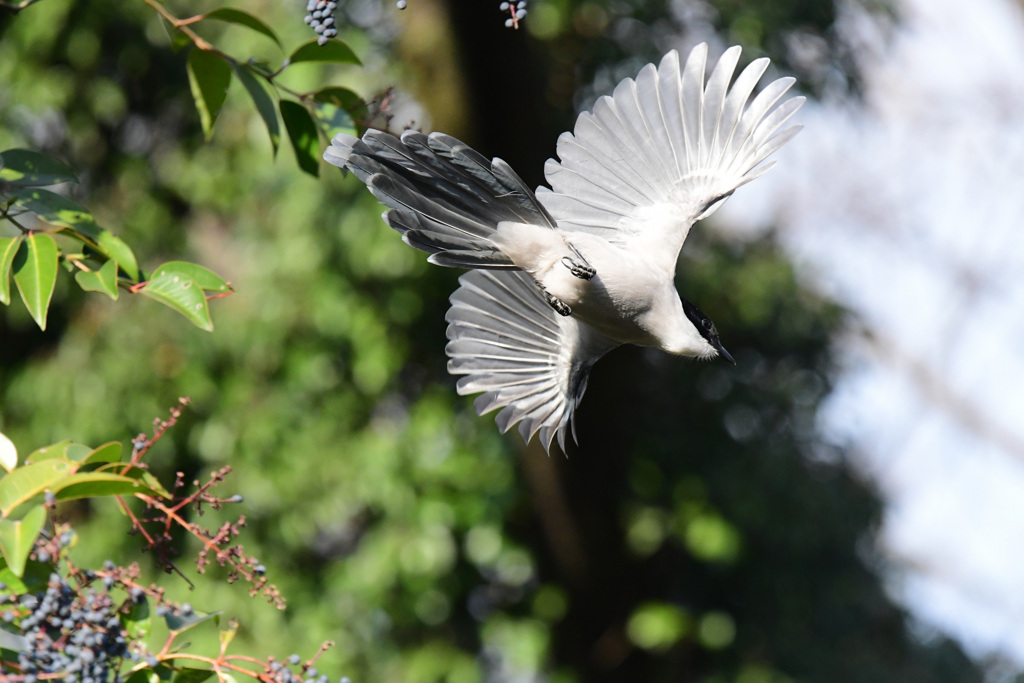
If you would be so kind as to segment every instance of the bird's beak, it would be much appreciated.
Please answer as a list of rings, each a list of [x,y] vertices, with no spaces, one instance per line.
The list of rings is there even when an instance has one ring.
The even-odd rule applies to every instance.
[[[728,361],[734,365],[737,364],[735,360],[731,354],[720,344],[719,344],[716,349],[721,357]]]

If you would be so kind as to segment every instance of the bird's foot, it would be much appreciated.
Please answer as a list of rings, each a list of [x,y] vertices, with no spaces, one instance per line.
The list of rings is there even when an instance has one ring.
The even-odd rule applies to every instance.
[[[566,242],[566,246],[571,250],[576,258],[566,257],[561,258],[561,263],[570,271],[572,275],[580,279],[586,280],[590,280],[596,275],[596,271],[587,261],[575,246],[570,242]]]
[[[563,257],[561,260],[562,265],[570,271],[572,275],[580,279],[587,280],[591,280],[596,274],[596,270],[584,262],[580,263],[569,257]]]
[[[560,315],[567,318],[572,312],[572,308],[559,299],[544,290],[544,294],[549,305]]]

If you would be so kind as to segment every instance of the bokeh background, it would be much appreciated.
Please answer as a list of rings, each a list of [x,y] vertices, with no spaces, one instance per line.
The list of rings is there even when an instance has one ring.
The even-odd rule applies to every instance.
[[[811,99],[799,116],[807,128],[779,154],[780,164],[692,233],[679,265],[678,286],[714,319],[738,365],[690,362],[637,348],[619,349],[597,365],[579,415],[579,445],[550,457],[474,414],[445,371],[443,314],[459,273],[430,267],[379,221],[380,208],[358,182],[324,166],[319,181],[299,173],[287,148],[273,161],[267,135],[241,88],[233,86],[211,143],[203,141],[183,65],[152,9],[139,1],[43,0],[15,16],[0,11],[0,149],[24,145],[62,157],[83,181],[65,189],[135,248],[144,266],[187,257],[230,279],[238,294],[213,303],[214,333],[199,332],[151,301],[83,294],[61,276],[45,334],[18,303],[0,312],[0,428],[24,451],[65,438],[93,445],[134,436],[186,394],[194,399],[184,419],[150,456],[155,471],[199,476],[224,464],[234,467],[225,492],[244,494],[245,548],[259,558],[290,604],[280,613],[239,587],[194,575],[187,538],[180,566],[196,583],[162,578],[176,598],[241,619],[238,646],[257,656],[311,655],[323,640],[334,640],[319,669],[357,681],[1012,681],[1024,665],[1024,397],[1024,244],[1024,11],[1017,0],[791,0],[766,3],[738,0],[532,0],[522,31],[505,30],[497,1],[411,0],[401,13],[390,0],[340,1],[339,29],[364,66],[297,65],[285,75],[296,89],[341,83],[378,102],[389,87],[390,126],[443,130],[511,163],[531,185],[543,182],[541,166],[579,110],[667,50],[709,41],[713,54],[740,42],[745,58],[773,57],[772,76],[794,73]],[[112,504],[70,509],[84,542],[74,551],[81,562],[146,560]],[[294,46],[310,38],[301,1],[244,3]],[[235,56],[282,59],[272,44],[252,32],[226,26],[202,29]],[[178,17],[213,9],[209,2],[171,2]]]

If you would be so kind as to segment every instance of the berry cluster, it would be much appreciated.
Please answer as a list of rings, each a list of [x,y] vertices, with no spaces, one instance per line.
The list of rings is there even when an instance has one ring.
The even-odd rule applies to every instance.
[[[20,596],[19,609],[29,611],[21,620],[20,626],[26,641],[26,647],[18,659],[25,683],[37,683],[41,674],[62,674],[65,683],[96,683],[119,679],[116,674],[123,658],[137,659],[137,655],[128,652],[127,635],[116,613],[117,609],[109,593],[89,590],[83,594],[72,589],[65,578],[52,572],[45,591]],[[13,620],[15,614],[10,611],[4,614],[4,620]]]
[[[338,4],[333,0],[307,0],[307,14],[304,19],[307,24],[311,26],[318,37],[317,42],[321,45],[326,44],[329,39],[337,36],[337,30],[333,13]]]
[[[526,0],[520,0],[517,2],[511,2],[505,1],[501,2],[499,7],[502,12],[509,13],[510,17],[504,21],[507,28],[513,28],[518,29],[518,24],[520,20],[524,19],[527,14],[527,4]]]

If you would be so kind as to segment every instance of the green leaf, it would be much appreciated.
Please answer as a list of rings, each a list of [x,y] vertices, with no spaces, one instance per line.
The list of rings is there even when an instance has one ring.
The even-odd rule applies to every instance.
[[[53,485],[51,489],[55,494],[57,499],[63,501],[84,498],[115,495],[132,495],[138,493],[149,495],[158,495],[156,492],[141,484],[138,480],[125,476],[103,472],[81,472],[72,475]]]
[[[31,510],[19,521],[14,521],[7,519],[0,519],[0,549],[10,569],[19,577],[24,574],[25,564],[37,538],[46,520],[46,509],[42,506],[36,506]]]
[[[68,449],[74,444],[70,439],[65,439],[53,444],[38,449],[30,453],[25,460],[26,465],[46,460],[57,459],[70,460],[67,456]]]
[[[97,271],[85,271],[79,270],[75,275],[75,280],[84,291],[90,291],[101,292],[116,301],[119,295],[117,283],[117,262],[108,259]]]
[[[210,140],[213,133],[213,126],[220,109],[224,102],[231,77],[231,69],[223,58],[211,52],[196,48],[189,53],[187,67],[189,82],[206,140]]]
[[[66,229],[68,235],[94,248],[102,254],[115,261],[134,280],[138,280],[138,269],[136,259],[130,248],[121,240],[104,228],[97,225],[93,216],[83,207],[66,197],[41,188],[22,188],[11,193],[18,205],[35,213],[44,221],[60,228]]]
[[[171,683],[201,683],[211,677],[215,673],[209,669],[183,668],[174,673]]]
[[[151,613],[148,598],[144,596],[140,602],[132,603],[130,610],[126,613],[122,613],[121,618],[122,624],[133,640],[143,639],[147,637],[151,628]]]
[[[17,465],[18,460],[17,455],[17,451],[13,443],[6,435],[0,433],[0,464],[7,472],[11,472]]]
[[[220,8],[207,13],[203,17],[203,19],[214,19],[231,23],[247,27],[256,31],[268,37],[280,46],[282,46],[278,38],[271,28],[254,16],[238,9],[228,8]]]
[[[123,476],[140,481],[154,494],[165,499],[170,499],[172,496],[155,476],[147,470],[137,467],[133,467],[122,473]]]
[[[217,618],[222,613],[218,611],[205,614],[194,612],[187,615],[175,614],[168,612],[164,617],[168,629],[176,633],[182,632],[192,628],[200,624]]]
[[[132,671],[124,683],[160,683],[161,679],[160,675],[156,670],[148,668],[144,663],[135,666],[147,667]],[[170,674],[171,670],[166,667],[158,667],[167,672],[166,678],[170,678]]]
[[[0,580],[5,584],[11,592],[18,594],[32,593],[45,588],[49,580],[49,576],[53,569],[51,563],[43,563],[30,559],[26,564],[24,572],[21,576],[15,575],[0,552]]]
[[[134,281],[138,281],[139,271],[135,255],[128,245],[107,230],[100,228],[97,240],[98,250],[112,260]]]
[[[234,71],[253,101],[257,111],[264,122],[271,140],[274,156],[276,156],[280,141],[280,124],[276,108],[272,97],[262,83],[263,79],[257,76],[258,72],[245,65],[234,65]]]
[[[346,133],[350,135],[359,135],[354,120],[346,110],[332,103],[316,102],[313,106],[314,114],[322,132],[329,140],[339,133]]]
[[[152,274],[151,279],[170,275],[193,280],[203,291],[229,292],[233,291],[228,283],[210,270],[197,264],[181,261],[173,261],[162,264]]]
[[[65,458],[72,462],[82,462],[93,451],[90,447],[77,443],[70,443],[65,450]]]
[[[33,232],[25,240],[25,248],[19,249],[13,264],[14,278],[22,298],[31,315],[41,329],[45,330],[48,309],[56,281],[58,262],[58,249],[54,238],[47,233]]]
[[[18,189],[10,193],[16,200],[16,204],[37,214],[42,220],[55,226],[79,231],[94,240],[98,236],[99,230],[91,213],[86,209],[69,198],[46,189],[31,187]]]
[[[202,288],[196,281],[172,272],[163,274],[153,278],[139,291],[144,295],[168,306],[177,311],[198,327],[207,331],[212,331],[213,327],[206,298]]]
[[[0,515],[7,518],[12,511],[22,504],[36,496],[41,495],[48,489],[52,489],[69,476],[71,469],[70,464],[63,460],[54,459],[30,464],[18,468],[0,479]]]
[[[24,238],[20,235],[12,238],[0,238],[0,304],[9,305],[11,301],[10,294],[10,282],[9,278],[14,258]]]
[[[319,167],[319,142],[316,126],[307,109],[299,103],[289,100],[280,100],[280,111],[300,168],[314,177],[318,177]]]
[[[318,102],[331,103],[344,109],[353,115],[357,112],[365,111],[367,107],[366,102],[356,93],[348,88],[331,86],[313,93],[313,99]]]
[[[123,448],[121,442],[110,442],[94,449],[82,460],[83,465],[89,465],[97,463],[118,463],[121,461]]]
[[[297,48],[288,59],[289,65],[301,62],[333,62],[360,65],[360,61],[353,51],[342,41],[334,39],[330,40],[324,45],[319,45],[316,38]]]
[[[77,181],[76,177],[69,168],[60,162],[47,155],[24,149],[9,149],[0,154],[0,182],[5,182],[17,186],[41,186]]]

